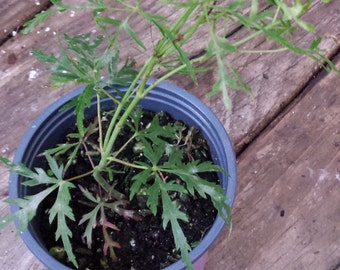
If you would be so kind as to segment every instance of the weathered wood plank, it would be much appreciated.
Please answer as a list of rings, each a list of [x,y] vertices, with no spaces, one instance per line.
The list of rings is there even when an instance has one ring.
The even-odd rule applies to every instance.
[[[234,220],[233,231],[229,239],[227,229],[209,254],[209,259],[206,269],[222,270],[243,269],[306,269],[333,270],[340,262],[340,187],[340,78],[332,73],[319,79],[306,89],[306,93],[301,100],[289,109],[280,121],[266,130],[238,159],[239,182],[238,193],[233,213]],[[337,58],[337,66],[340,67],[340,54]]]
[[[17,34],[18,30],[22,27],[23,23],[30,19],[34,17],[34,15],[49,6],[50,2],[47,0],[26,0],[24,1],[20,0],[16,0],[12,1],[2,0],[0,3],[0,44],[2,44],[7,38]]]

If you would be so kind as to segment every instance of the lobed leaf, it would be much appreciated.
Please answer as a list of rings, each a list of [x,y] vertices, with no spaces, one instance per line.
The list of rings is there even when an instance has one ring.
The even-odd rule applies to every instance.
[[[84,215],[83,216],[79,222],[79,225],[85,223],[83,222],[88,222],[84,233],[84,237],[86,240],[87,245],[90,250],[92,243],[92,237],[93,229],[96,227],[97,223],[97,219],[98,213],[101,207],[100,203],[99,205],[98,203],[90,212]]]
[[[84,121],[85,117],[85,108],[91,106],[91,101],[94,94],[95,93],[94,88],[94,84],[88,84],[84,89],[81,94],[77,97],[77,101],[75,110],[76,118],[76,122],[79,134],[83,137],[84,137],[85,133]]]
[[[133,181],[133,183],[130,188],[130,195],[129,197],[131,201],[138,192],[139,192],[143,185],[145,185],[149,179],[152,175],[152,171],[151,167],[148,167],[148,169],[143,170],[140,172],[134,175],[132,179]]]
[[[56,199],[49,211],[49,222],[52,223],[55,219],[57,224],[57,229],[55,235],[56,241],[61,239],[69,260],[78,268],[78,265],[75,256],[73,252],[70,238],[72,237],[72,233],[67,224],[67,219],[75,221],[75,217],[74,216],[73,211],[69,204],[71,199],[70,189],[75,187],[73,183],[61,180],[58,184],[58,191]]]
[[[182,260],[186,265],[188,269],[193,269],[192,264],[189,257],[189,251],[191,251],[191,248],[183,231],[180,225],[179,221],[188,222],[188,218],[186,214],[180,211],[175,204],[171,199],[168,193],[168,188],[167,190],[166,184],[159,180],[161,191],[162,205],[163,213],[162,211],[163,226],[164,230],[166,228],[169,222],[170,222],[175,244],[177,250],[180,250],[181,254]]]
[[[55,185],[49,187],[32,196],[27,196],[24,198],[9,198],[3,201],[10,204],[17,205],[20,209],[1,220],[0,225],[0,230],[4,228],[7,225],[14,220],[18,220],[17,231],[19,234],[26,230],[30,221],[35,217],[38,207],[42,201],[58,187],[57,183]]]

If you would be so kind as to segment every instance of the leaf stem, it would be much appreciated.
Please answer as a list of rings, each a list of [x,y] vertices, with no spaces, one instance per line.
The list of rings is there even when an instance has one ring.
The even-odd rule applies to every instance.
[[[254,54],[269,53],[274,53],[283,52],[288,50],[288,48],[284,47],[282,48],[274,49],[270,50],[272,49],[264,50],[238,50],[239,53],[245,53],[249,54],[256,53]]]
[[[99,137],[99,143],[100,151],[102,154],[103,150],[103,132],[102,127],[101,114],[100,97],[97,93],[97,116],[99,117],[98,120]]]
[[[76,180],[79,179],[80,179],[87,176],[92,174],[94,171],[95,170],[90,170],[92,171],[89,171],[80,175],[78,175],[74,177],[68,178],[70,179],[65,179],[65,181],[71,182]]]
[[[145,170],[148,168],[145,166],[139,165],[124,161],[120,159],[113,157],[109,157],[108,160],[124,165],[130,167],[143,170]]]

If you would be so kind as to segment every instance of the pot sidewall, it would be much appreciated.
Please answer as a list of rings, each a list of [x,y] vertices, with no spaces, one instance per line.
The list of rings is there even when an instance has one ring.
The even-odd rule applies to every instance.
[[[188,92],[176,86],[169,83],[163,82],[155,88],[141,101],[139,105],[146,109],[157,112],[162,110],[168,113],[174,118],[182,121],[191,126],[199,127],[209,144],[213,160],[227,171],[228,175],[223,173],[219,173],[222,185],[229,200],[229,205],[232,206],[235,199],[237,178],[236,173],[236,163],[235,156],[230,139],[223,126],[217,118],[207,106],[197,98]],[[19,145],[14,158],[14,163],[22,162],[30,168],[44,166],[45,162],[43,158],[35,158],[38,154],[62,141],[67,133],[69,133],[67,129],[75,125],[75,116],[72,108],[60,111],[60,108],[82,92],[85,87],[81,87],[64,96],[45,110],[32,124],[24,136]],[[33,220],[26,231],[21,234],[22,239],[34,255],[45,265],[50,269],[61,270],[70,269],[59,262],[50,255],[44,246],[35,225],[36,220]],[[212,227],[197,247],[190,252],[190,258],[194,262],[200,258],[207,250],[217,237],[224,225],[224,221],[219,217],[217,217]],[[37,191],[37,188],[29,188],[20,184],[24,179],[23,177],[10,173],[9,196],[12,198],[22,197],[32,194]],[[166,267],[164,270],[174,270],[185,269],[185,265],[180,261]],[[86,115],[95,115],[96,112],[95,99],[93,99],[93,106],[86,111]],[[103,109],[112,109],[112,102],[108,99],[104,99],[102,106]],[[18,207],[11,205],[11,212],[18,211]],[[125,87],[119,87],[121,91],[126,91]],[[151,84],[154,80],[150,80],[147,84]]]

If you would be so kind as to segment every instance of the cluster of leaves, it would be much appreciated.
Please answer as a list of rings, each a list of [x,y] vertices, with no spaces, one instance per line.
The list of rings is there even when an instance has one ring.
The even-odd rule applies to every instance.
[[[114,1],[113,5],[102,0],[88,0],[89,5],[72,6],[63,4],[61,0],[51,0],[56,8],[39,14],[26,24],[25,32],[30,32],[36,24],[40,23],[56,12],[64,12],[71,9],[91,9],[96,25],[103,31],[108,42],[106,56],[111,54],[116,55],[114,51],[119,49],[118,38],[123,31],[132,39],[141,50],[147,50],[146,46],[129,23],[133,16],[139,16],[153,25],[158,29],[162,36],[153,49],[157,61],[151,61],[153,66],[160,66],[169,72],[166,77],[170,76],[174,73],[188,73],[193,81],[197,83],[196,74],[206,69],[196,68],[194,64],[215,57],[217,64],[217,78],[208,96],[222,93],[225,106],[231,108],[231,101],[229,95],[229,89],[240,90],[251,92],[229,60],[228,55],[235,53],[271,53],[289,51],[298,55],[305,55],[311,58],[328,70],[336,70],[335,66],[328,58],[324,56],[322,50],[318,47],[321,41],[320,36],[313,40],[309,47],[304,48],[294,44],[294,33],[299,27],[307,32],[315,32],[314,25],[300,18],[312,7],[313,0],[304,1],[297,0],[289,5],[282,0],[267,0],[267,5],[258,0],[245,1],[241,0],[235,0],[228,4],[221,4],[217,1],[210,0],[181,2],[173,1],[163,1],[162,5],[176,6],[184,12],[170,25],[166,18],[160,15],[149,13],[142,8],[142,1]],[[183,50],[183,45],[188,43],[202,25],[209,30],[209,38],[206,44],[206,53],[197,57],[192,57]],[[277,47],[273,49],[256,49],[244,50],[241,46],[262,34],[277,43]],[[231,41],[226,37],[228,33],[221,33],[220,25],[230,26],[234,22],[243,26],[248,31],[245,36],[235,41]],[[107,15],[108,13],[121,12],[127,13],[124,20],[115,19]],[[87,79],[83,80],[81,76],[72,79],[81,82],[89,83]],[[242,11],[249,6],[251,11],[246,14]],[[100,67],[93,66],[93,70],[99,71]],[[332,0],[321,0],[326,3]],[[52,80],[59,78],[51,76]],[[120,79],[119,83],[125,81]],[[111,72],[107,74],[115,74]]]
[[[148,130],[140,130],[138,126],[130,125],[135,131],[131,138],[138,138],[144,147],[142,151],[148,162],[127,163],[119,158],[120,150],[112,152],[113,146],[122,128],[132,119],[137,123],[139,118],[134,109],[140,100],[159,83],[178,73],[188,74],[193,81],[197,82],[197,74],[205,70],[196,66],[209,59],[215,58],[217,65],[217,77],[209,96],[222,92],[225,105],[230,108],[229,89],[251,92],[228,58],[229,54],[256,53],[268,53],[290,51],[298,55],[306,55],[327,68],[335,70],[335,66],[322,53],[318,46],[322,39],[317,38],[306,48],[295,45],[293,35],[298,28],[308,32],[314,32],[314,26],[300,18],[313,5],[313,0],[297,0],[289,6],[282,0],[268,0],[265,6],[258,0],[245,1],[236,0],[224,5],[212,0],[182,1],[161,1],[161,5],[175,6],[183,12],[171,23],[162,15],[150,13],[143,9],[142,1],[118,1],[88,0],[87,5],[66,5],[60,0],[51,0],[55,8],[41,13],[26,23],[23,32],[27,33],[33,30],[36,25],[43,22],[50,16],[59,12],[78,9],[86,9],[91,11],[93,19],[102,35],[81,34],[72,37],[64,33],[61,43],[62,48],[59,56],[38,51],[33,52],[38,59],[51,65],[50,69],[52,86],[57,87],[73,82],[87,84],[82,93],[67,106],[74,106],[78,131],[74,136],[78,141],[60,148],[47,150],[45,154],[50,168],[46,172],[40,168],[32,170],[21,164],[16,165],[1,157],[1,161],[10,167],[12,171],[28,178],[22,185],[49,185],[46,189],[36,195],[21,199],[9,199],[8,202],[18,205],[21,209],[7,218],[0,225],[0,229],[15,218],[19,219],[19,230],[24,230],[30,220],[34,217],[38,204],[54,190],[59,190],[56,201],[50,212],[50,221],[57,220],[58,228],[55,236],[62,239],[70,261],[77,265],[70,243],[71,234],[65,221],[74,219],[69,203],[73,179],[62,179],[81,146],[86,146],[86,138],[93,132],[99,132],[99,142],[96,150],[99,157],[98,163],[94,163],[85,175],[91,175],[105,195],[97,196],[84,189],[84,196],[96,206],[92,211],[83,217],[82,222],[87,222],[86,239],[90,246],[92,227],[100,221],[105,239],[104,254],[109,250],[112,257],[118,245],[108,236],[106,228],[116,229],[101,213],[103,208],[109,207],[118,214],[134,216],[124,210],[125,204],[120,193],[114,190],[113,184],[103,178],[101,173],[108,172],[108,164],[121,163],[142,170],[133,177],[134,182],[131,188],[130,200],[150,181],[150,174],[154,182],[148,188],[149,197],[147,203],[152,213],[156,215],[160,197],[162,202],[164,226],[171,226],[177,248],[181,250],[183,260],[191,270],[192,268],[188,255],[190,248],[180,227],[180,221],[187,221],[187,216],[177,208],[175,203],[169,195],[173,191],[195,196],[210,197],[220,214],[227,220],[230,216],[228,204],[221,187],[212,184],[199,177],[198,173],[210,171],[222,171],[219,167],[211,163],[195,161],[183,164],[180,159],[183,150],[170,146],[161,138],[177,132],[166,130],[153,122]],[[140,50],[145,51],[149,49],[138,36],[130,20],[137,15],[159,30],[160,39],[153,42],[152,54],[138,70],[134,70],[135,62],[128,59],[124,61],[119,57],[120,47],[119,39],[122,33],[127,34]],[[117,107],[104,135],[101,120],[94,126],[84,126],[84,111],[91,103],[93,96],[97,98],[98,119],[101,119],[100,99],[108,96]],[[207,28],[209,35],[204,52],[195,58],[184,50],[185,44],[190,43],[202,27]],[[277,47],[273,49],[243,49],[244,44],[263,34],[268,39],[276,42]],[[247,34],[238,40],[232,41],[226,37],[226,33],[221,33],[220,25],[229,25],[233,23],[243,27]],[[114,84],[125,85],[128,89],[118,97],[113,96],[106,88]],[[62,152],[70,152],[69,157],[64,164],[58,165],[52,156]],[[147,85],[147,79],[153,76],[160,67],[164,73],[151,85]],[[112,18],[112,14],[124,14],[123,19]],[[166,163],[159,163],[163,155],[169,156]],[[172,177],[179,178],[185,185],[180,185]],[[244,14],[242,10],[250,6],[250,13]],[[106,201],[111,197],[117,200],[112,204]],[[107,82],[102,80],[103,76],[108,76]]]

